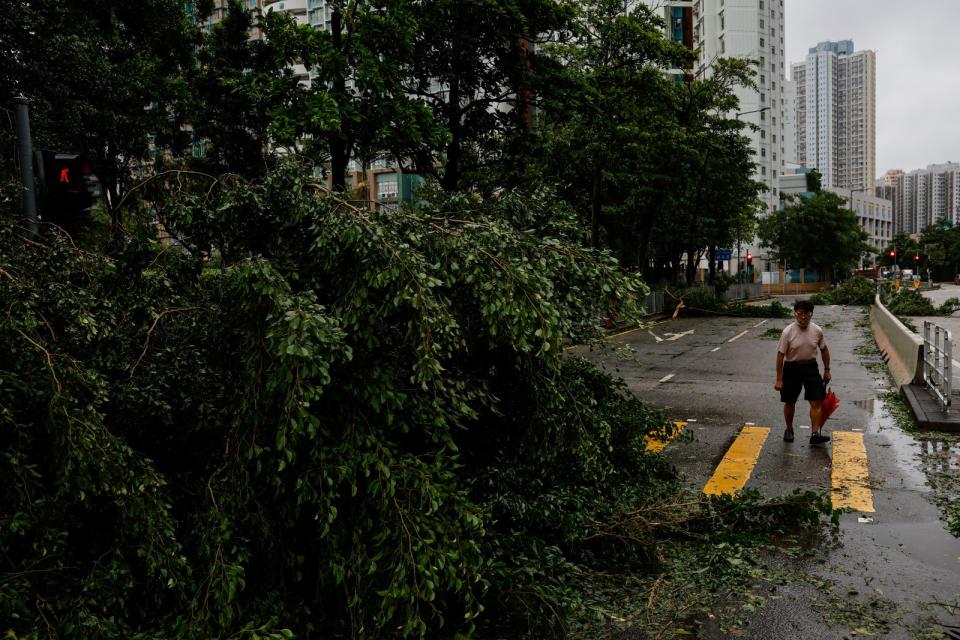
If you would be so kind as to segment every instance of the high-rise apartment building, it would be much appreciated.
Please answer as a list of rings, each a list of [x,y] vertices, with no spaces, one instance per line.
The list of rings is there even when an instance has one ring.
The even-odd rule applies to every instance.
[[[757,167],[754,179],[767,185],[768,190],[760,196],[766,203],[768,210],[775,209],[779,202],[779,185],[778,176],[782,174],[784,165],[783,133],[785,113],[784,92],[784,0],[696,0],[693,4],[693,23],[695,45],[700,51],[697,67],[709,72],[709,68],[718,57],[748,58],[757,62],[756,88],[738,88],[739,110],[734,116],[741,120],[755,125],[755,129],[745,129],[743,134],[750,137]]]
[[[960,220],[960,164],[950,162],[930,165],[925,169],[912,171],[905,174],[899,170],[888,172],[883,179],[884,184],[878,186],[878,191],[885,197],[892,197],[894,205],[896,232],[911,234],[921,233],[926,227],[945,220],[957,225]]]
[[[691,50],[695,47],[693,20],[695,0],[639,0],[651,8],[655,14],[663,20],[665,25],[664,34],[668,39],[681,44]],[[675,68],[669,70],[668,73],[679,78],[689,75],[694,69]]]
[[[802,165],[815,168],[821,173],[824,187],[872,191],[874,186],[876,129],[875,122],[875,53],[869,50],[855,51],[852,39],[836,42],[822,42],[810,49],[805,61],[791,65],[791,79],[796,82],[796,120],[795,131],[798,161]]]
[[[784,97],[783,120],[783,144],[782,146],[783,158],[785,165],[800,165],[798,158],[797,147],[796,107],[797,97],[797,93],[796,82],[792,80],[784,80]]]
[[[875,189],[875,195],[892,202],[892,210],[894,233],[900,233],[904,227],[902,205],[900,194],[902,188],[904,172],[900,169],[889,170],[881,177],[877,179]]]

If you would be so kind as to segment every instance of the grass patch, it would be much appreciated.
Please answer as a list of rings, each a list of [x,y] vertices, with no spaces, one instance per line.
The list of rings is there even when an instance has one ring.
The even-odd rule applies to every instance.
[[[771,328],[759,335],[759,338],[764,339],[779,340],[782,334],[783,329],[777,328]]]
[[[859,356],[868,356],[881,355],[881,350],[877,347],[876,343],[871,340],[871,342],[862,344],[858,346],[854,349],[854,353]]]

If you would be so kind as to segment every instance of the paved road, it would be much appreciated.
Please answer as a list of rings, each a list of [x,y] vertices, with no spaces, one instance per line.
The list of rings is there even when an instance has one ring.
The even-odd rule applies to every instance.
[[[620,376],[642,399],[663,409],[671,419],[687,421],[693,440],[676,439],[662,453],[678,466],[692,487],[705,488],[733,443],[741,447],[752,429],[770,427],[752,470],[747,470],[746,487],[756,487],[769,495],[784,495],[798,488],[830,490],[841,458],[849,459],[848,441],[860,439],[866,451],[866,490],[872,499],[874,513],[848,513],[841,518],[842,546],[822,549],[827,564],[811,569],[862,599],[881,596],[912,612],[887,637],[908,639],[929,618],[945,624],[960,624],[960,620],[929,604],[936,601],[957,602],[960,595],[960,542],[946,532],[938,510],[930,500],[931,490],[921,466],[923,456],[940,455],[955,472],[960,464],[960,445],[945,443],[921,444],[898,429],[884,411],[878,395],[890,387],[885,374],[867,369],[855,349],[866,341],[865,313],[860,307],[818,307],[813,320],[824,327],[832,356],[833,387],[843,402],[826,427],[836,438],[828,447],[811,447],[806,443],[810,422],[801,401],[797,413],[797,441],[791,444],[782,442],[782,406],[774,389],[776,340],[772,337],[790,321],[734,318],[678,319],[612,338],[614,344],[631,347],[616,353],[596,351],[585,354]],[[778,588],[781,599],[770,599],[741,636],[758,640],[850,638],[850,628],[832,627],[810,605],[815,589],[792,584]],[[849,434],[842,443],[836,432]]]

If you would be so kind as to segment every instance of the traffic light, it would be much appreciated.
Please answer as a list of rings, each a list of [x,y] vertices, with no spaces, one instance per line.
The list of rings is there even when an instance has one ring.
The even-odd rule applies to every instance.
[[[86,220],[88,211],[94,202],[94,192],[90,190],[97,181],[89,165],[82,155],[45,150],[38,153],[37,174],[42,187],[41,198],[41,220],[54,223],[65,228],[74,228],[79,224]]]
[[[888,253],[889,257],[893,258],[897,255],[896,254],[895,250],[891,249]]]
[[[746,263],[748,267],[752,266],[752,262],[753,258],[752,254],[750,250],[748,250],[746,256]]]
[[[921,262],[920,261],[920,255],[918,254],[917,253],[914,257],[914,261],[917,263]]]

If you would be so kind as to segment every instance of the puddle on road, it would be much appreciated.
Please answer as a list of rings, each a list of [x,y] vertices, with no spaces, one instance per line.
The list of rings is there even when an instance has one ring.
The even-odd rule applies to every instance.
[[[867,400],[855,400],[850,403],[864,410],[872,416],[875,412],[876,398],[872,398]]]
[[[960,443],[937,440],[929,440],[925,439],[920,441],[920,454],[928,468],[944,472],[954,472],[960,469]]]
[[[931,486],[921,459],[920,442],[911,435],[903,431],[897,424],[888,406],[880,399],[871,399],[864,401],[856,401],[852,403],[868,411],[870,418],[866,424],[867,432],[877,434],[885,441],[881,445],[889,448],[892,454],[892,458],[900,472],[901,488],[925,492],[930,492]],[[894,474],[882,474],[887,478],[891,479],[898,476]],[[895,485],[888,484],[892,489]]]

